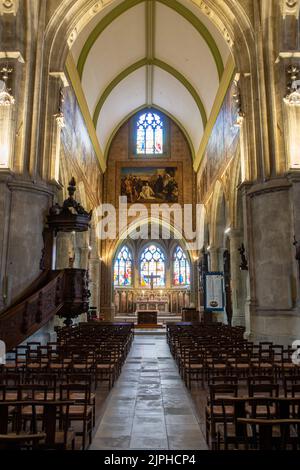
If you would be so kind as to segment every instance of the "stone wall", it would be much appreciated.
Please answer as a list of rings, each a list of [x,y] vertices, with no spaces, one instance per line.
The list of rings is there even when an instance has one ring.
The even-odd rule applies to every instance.
[[[0,218],[1,222],[0,229],[0,272],[1,276],[0,285],[0,311],[6,308],[40,275],[40,262],[42,254],[43,244],[42,234],[45,222],[45,218],[52,200],[52,196],[50,188],[46,186],[32,184],[32,182],[21,180],[11,177],[6,178],[0,174]]]
[[[61,131],[60,179],[64,187],[64,194],[66,197],[66,191],[70,177],[74,176],[77,182],[77,191],[75,196],[89,211],[95,208],[100,204],[102,193],[102,175],[97,157],[92,144],[77,100],[72,87],[68,87],[63,90],[64,100],[62,109],[65,125]]]
[[[151,159],[143,157],[136,157],[133,153],[133,148],[131,144],[131,136],[130,121],[127,121],[119,130],[113,140],[108,154],[107,167],[105,175],[105,189],[104,198],[106,202],[116,205],[120,192],[120,177],[119,170],[121,166],[144,167],[149,167],[153,166],[164,167],[171,163],[178,166],[178,173],[179,187],[181,192],[180,199],[182,203],[190,203],[194,202],[194,174],[192,166],[191,152],[187,140],[178,126],[166,117],[170,124],[170,144],[167,158],[161,158]]]
[[[169,142],[167,154],[161,158],[157,157],[155,158],[139,157],[134,154],[132,143],[132,120],[129,119],[119,130],[116,134],[112,142],[108,153],[107,168],[104,178],[104,183],[103,202],[112,204],[117,210],[118,216],[118,199],[120,195],[121,181],[121,169],[124,168],[146,167],[144,168],[155,167],[159,168],[172,167],[177,167],[177,173],[176,178],[178,182],[179,195],[178,202],[181,206],[184,204],[193,204],[196,202],[195,185],[195,174],[193,170],[191,153],[189,145],[183,133],[178,126],[178,125],[165,116],[169,131]],[[101,287],[101,311],[105,314],[107,318],[111,318],[111,305],[113,301],[112,276],[112,265],[114,256],[118,245],[115,241],[106,240],[102,244],[102,277],[103,281]],[[129,218],[129,222],[133,222],[134,218]],[[149,209],[151,204],[145,204]]]

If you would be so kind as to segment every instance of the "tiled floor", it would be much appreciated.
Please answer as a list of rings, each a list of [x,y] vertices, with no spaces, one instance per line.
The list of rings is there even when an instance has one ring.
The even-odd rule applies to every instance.
[[[107,399],[106,407],[98,428],[95,434],[91,448],[92,450],[139,449],[156,450],[160,449],[169,450],[191,450],[206,449],[206,445],[202,431],[202,426],[195,410],[193,402],[178,373],[176,365],[171,355],[164,335],[140,335],[136,336],[131,350],[120,377]]]

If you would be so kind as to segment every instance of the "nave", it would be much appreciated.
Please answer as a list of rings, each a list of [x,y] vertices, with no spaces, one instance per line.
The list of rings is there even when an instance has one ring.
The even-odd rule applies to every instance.
[[[298,450],[300,446],[300,384],[299,363],[295,361],[293,348],[268,342],[253,343],[243,338],[243,328],[214,323],[168,323],[166,331],[134,330],[133,324],[92,322],[57,329],[57,341],[44,345],[31,341],[17,347],[7,354],[7,361],[0,368],[0,449],[90,450],[226,450],[230,449],[249,450]]]
[[[199,422],[199,418],[193,402],[180,376],[175,362],[171,354],[164,334],[158,335],[137,334],[134,339],[132,347],[120,376],[108,398],[105,411],[95,435],[91,449],[96,450],[154,449],[175,450],[206,450],[207,448],[202,430],[204,425]]]

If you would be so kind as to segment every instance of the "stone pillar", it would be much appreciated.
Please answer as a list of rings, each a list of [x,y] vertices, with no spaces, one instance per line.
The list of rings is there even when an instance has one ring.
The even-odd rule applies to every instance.
[[[100,277],[101,261],[98,259],[91,259],[89,263],[89,277],[90,281],[89,286],[91,294],[90,301],[90,306],[92,307],[96,307],[98,315],[99,315],[100,311]]]
[[[218,249],[214,247],[210,247],[209,252],[210,265],[209,268],[210,271],[218,271],[219,269],[219,268]]]
[[[298,202],[292,200],[292,184],[285,178],[277,178],[251,188],[248,192],[248,210],[250,219],[248,229],[248,242],[250,286],[250,316],[248,326],[251,339],[258,341],[269,340],[284,344],[291,344],[292,339],[300,339],[300,329],[299,310],[296,305],[293,293],[295,282],[293,238]]]
[[[172,268],[172,259],[169,255],[168,257],[165,264],[166,268],[165,279],[165,288],[168,289],[172,288],[173,279],[172,278],[173,271]]]
[[[101,313],[106,321],[113,321],[115,314],[115,309],[113,304],[114,300],[112,297],[113,290],[112,267],[113,259],[106,254],[110,251],[110,246],[107,240],[104,240],[101,249],[102,256],[101,269]]]
[[[96,307],[98,315],[100,314],[100,285],[101,279],[100,281],[101,260],[99,256],[98,247],[98,241],[96,237],[96,230],[92,227],[90,235],[89,261],[88,266],[89,264],[89,282],[90,280],[89,286],[91,294],[90,301],[90,307]]]
[[[223,272],[224,270],[224,253],[226,249],[227,248],[221,247],[220,246],[217,250],[217,254],[218,264],[217,271],[219,271]]]
[[[190,303],[194,304],[196,308],[200,308],[200,305],[198,296],[199,292],[198,277],[198,259],[194,261],[192,259],[190,268],[191,270],[191,282],[190,299]]]
[[[232,325],[234,326],[238,325],[243,327],[245,324],[245,313],[246,291],[246,277],[249,273],[246,271],[241,271],[239,266],[241,262],[240,255],[238,251],[239,248],[243,242],[242,233],[240,230],[231,229],[230,234],[230,250],[231,272],[231,280],[232,302],[233,313],[232,320]]]

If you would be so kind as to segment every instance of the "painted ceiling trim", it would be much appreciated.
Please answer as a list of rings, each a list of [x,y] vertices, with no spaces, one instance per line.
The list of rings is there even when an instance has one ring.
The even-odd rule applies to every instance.
[[[97,124],[100,113],[103,106],[106,100],[115,87],[123,80],[129,75],[138,69],[147,65],[156,66],[162,69],[170,74],[180,82],[189,92],[192,96],[199,110],[202,119],[203,125],[204,130],[207,123],[207,116],[205,108],[201,99],[194,87],[190,83],[181,73],[174,68],[168,64],[158,59],[149,59],[145,58],[138,61],[127,68],[120,73],[107,87],[102,94],[96,106],[93,118],[95,128],[97,128]]]
[[[220,80],[224,71],[224,66],[221,54],[213,37],[209,31],[199,18],[187,8],[175,0],[157,0],[157,1],[174,10],[188,21],[198,32],[203,38],[210,50],[214,59]],[[94,29],[85,43],[79,57],[77,67],[80,79],[82,79],[83,72],[86,61],[90,51],[96,41],[103,31],[107,27],[117,18],[128,10],[139,4],[144,2],[146,0],[126,0],[105,16]]]
[[[188,143],[191,154],[193,161],[195,158],[195,153],[193,144],[189,135],[182,123],[168,111],[161,107],[157,105],[151,105],[150,109],[156,110],[162,112],[172,120],[180,129],[183,133]],[[127,114],[115,128],[111,134],[105,149],[104,156],[106,162],[107,160],[109,151],[113,140],[115,136],[124,123],[138,112],[150,107],[145,103],[145,104],[139,107]]]
[[[219,114],[229,87],[233,79],[235,72],[235,63],[233,58],[231,54],[226,65],[222,79],[219,88],[212,110],[210,114],[209,119],[202,138],[199,149],[196,155],[194,162],[194,171],[197,172],[204,156],[208,142]]]
[[[69,53],[67,57],[66,64],[66,70],[71,83],[79,105],[88,132],[95,152],[97,156],[102,172],[104,173],[106,169],[106,161],[104,157],[100,146],[95,127],[92,120],[88,106],[82,87],[81,83],[75,63],[71,53]]]

